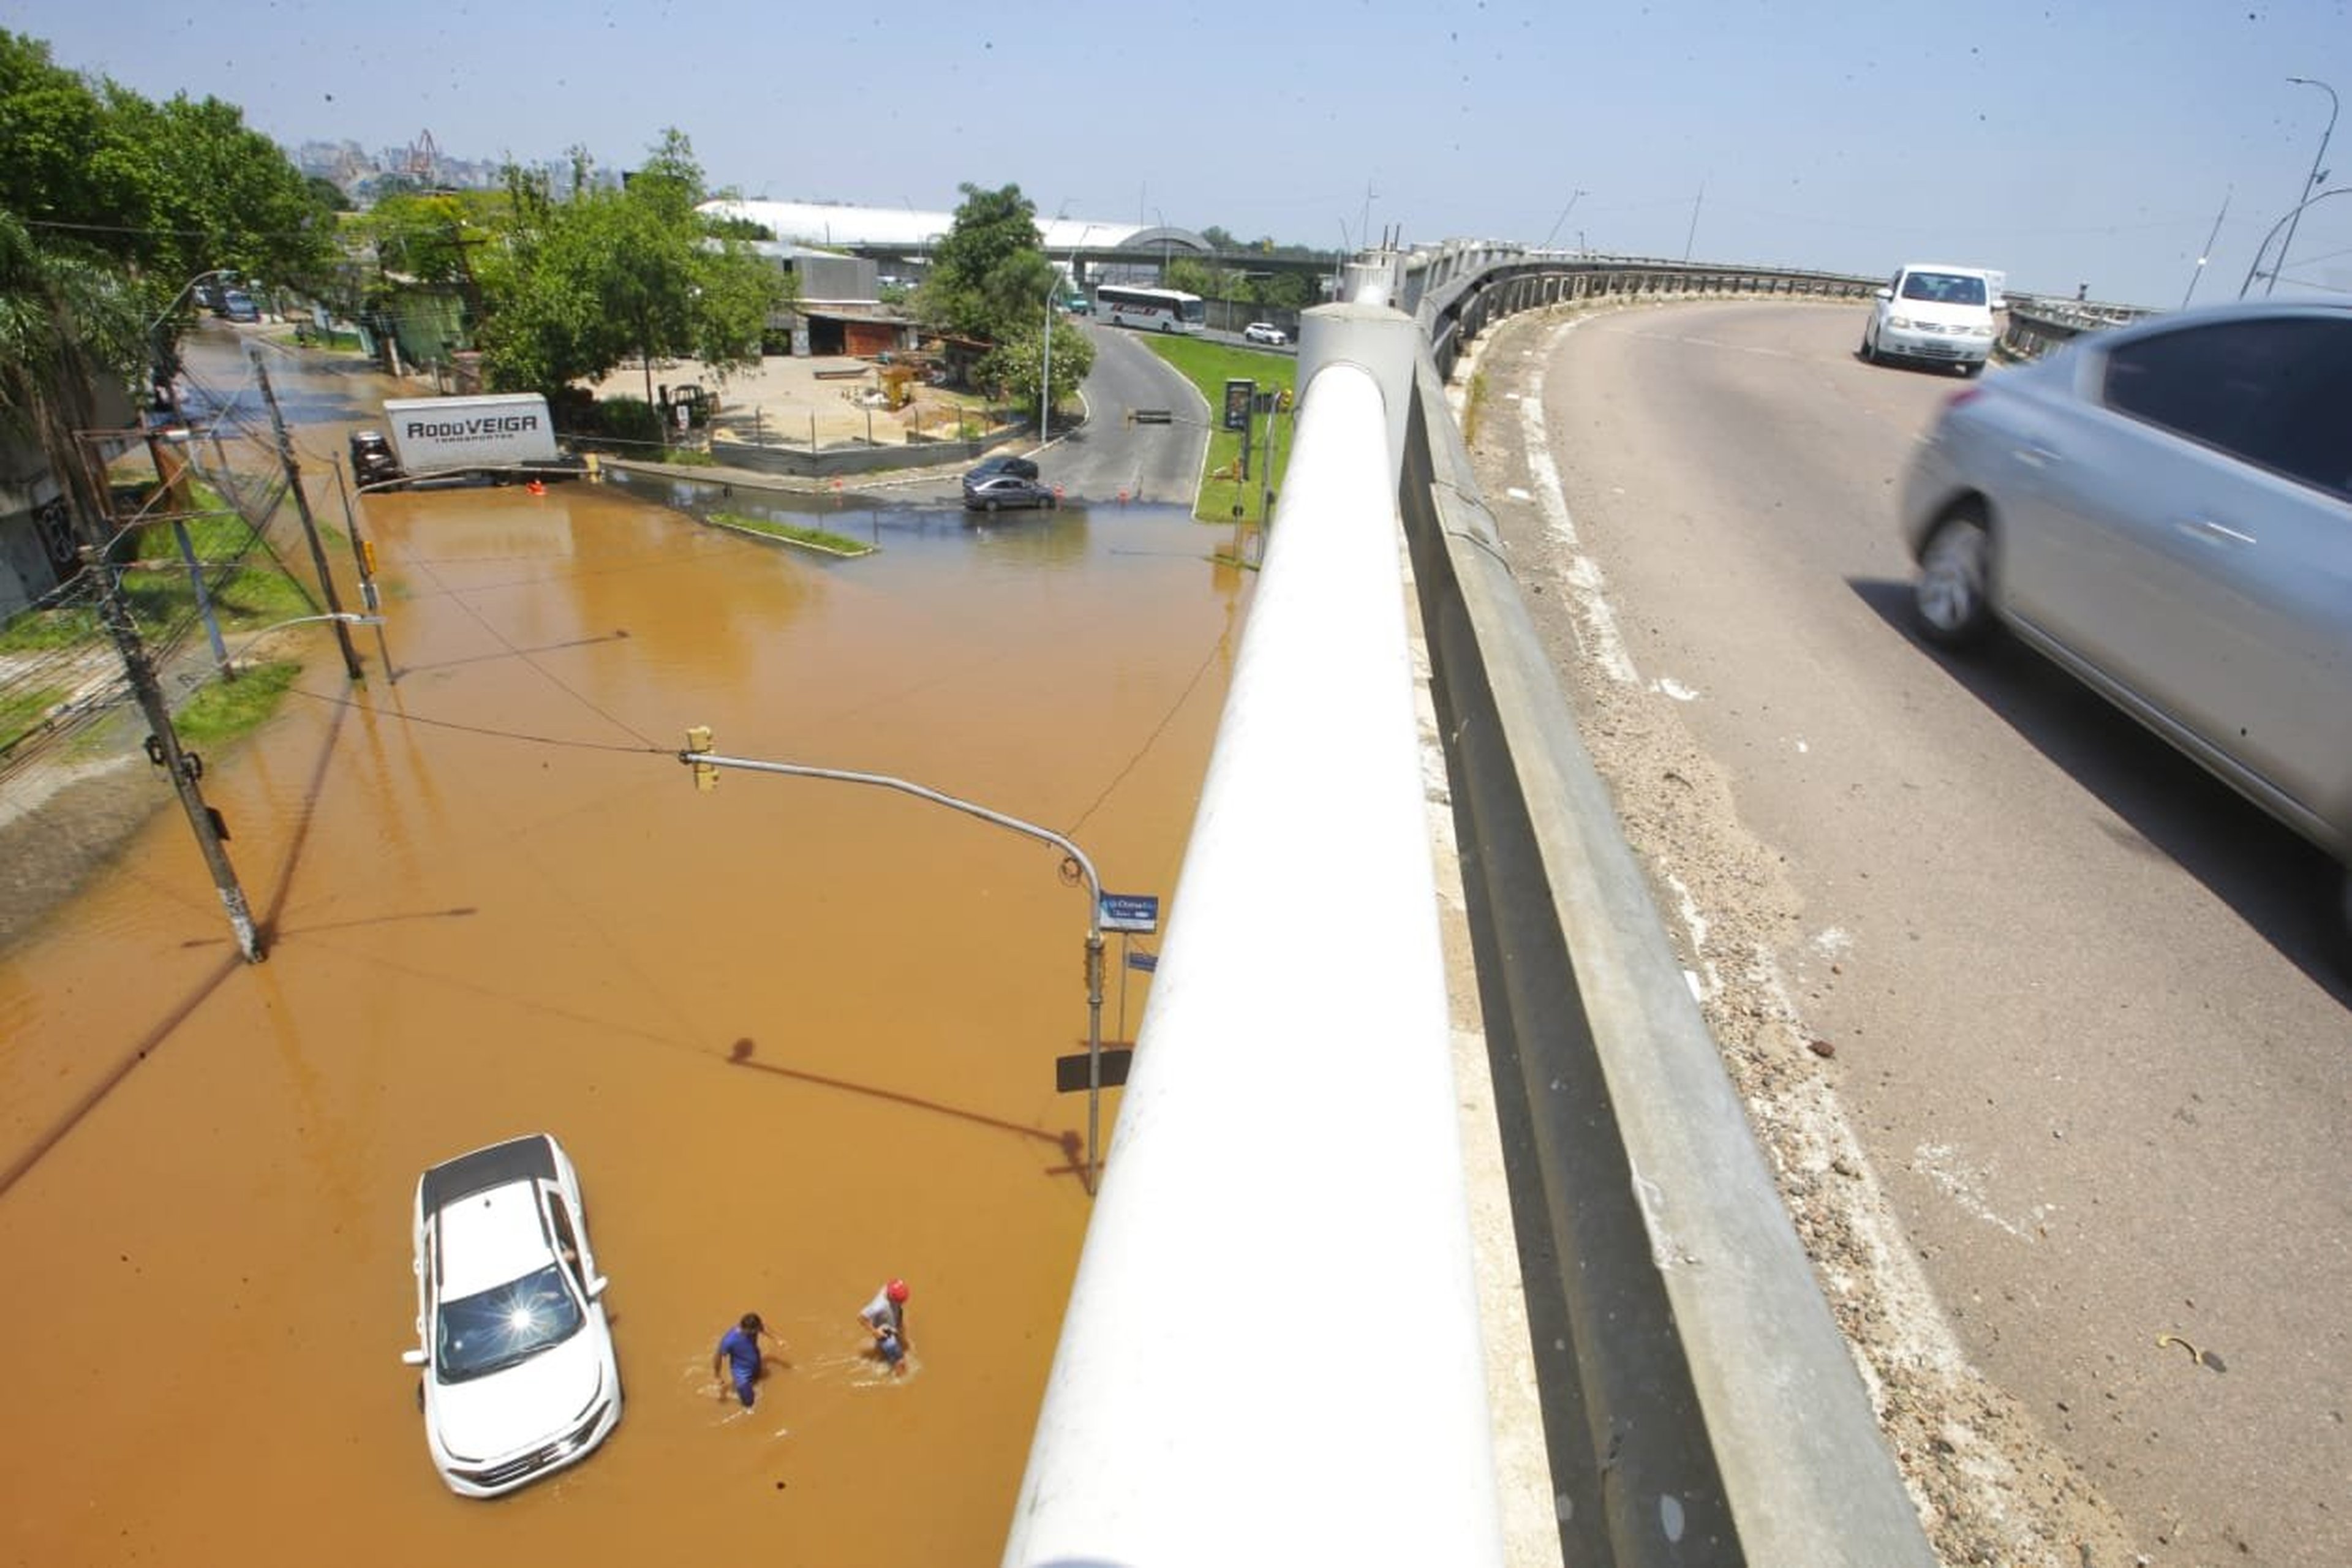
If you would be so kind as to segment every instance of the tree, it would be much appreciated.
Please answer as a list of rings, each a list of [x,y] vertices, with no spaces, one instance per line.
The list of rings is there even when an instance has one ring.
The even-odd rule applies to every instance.
[[[1290,309],[1303,309],[1314,303],[1317,292],[1315,280],[1306,274],[1294,271],[1282,271],[1255,279],[1257,299],[1265,304]]]
[[[98,390],[141,380],[148,363],[171,364],[173,314],[196,276],[223,266],[285,279],[327,263],[329,218],[294,167],[272,143],[243,126],[241,110],[211,99],[155,104],[129,89],[58,68],[46,43],[3,29],[0,36],[0,419],[38,445],[86,530],[104,515],[103,490],[78,433],[99,428]]]
[[[136,377],[148,354],[142,298],[121,268],[86,250],[42,247],[15,214],[0,208],[0,422],[37,444],[71,507],[77,531],[87,542],[100,542],[96,531],[108,513],[103,477],[79,434],[100,427],[95,388],[110,380],[119,385]]]
[[[332,216],[277,145],[244,126],[241,110],[215,100],[177,97],[161,105],[111,81],[93,80],[54,65],[47,43],[0,29],[0,205],[18,216],[35,247],[121,268],[147,291],[151,313],[164,313],[196,275],[221,267],[275,280],[307,282],[331,266]]]
[[[0,205],[21,219],[34,242],[68,241],[86,256],[103,256],[135,264],[151,254],[151,181],[110,108],[84,78],[54,65],[45,42],[0,29],[0,142],[8,152],[0,161]]]
[[[951,229],[937,248],[929,275],[916,293],[917,313],[932,329],[992,343],[973,369],[978,381],[1016,401],[1034,405],[1048,373],[1045,347],[1050,330],[1052,386],[1075,389],[1091,370],[1095,353],[1090,338],[1060,318],[1050,303],[1060,294],[1060,275],[1044,250],[1032,204],[1012,184],[989,192],[966,182]]]
[[[1180,257],[1171,259],[1165,270],[1166,286],[1210,298],[1219,297],[1221,292],[1216,277],[1207,263],[1195,258]]]
[[[472,251],[492,239],[492,222],[480,197],[494,203],[503,199],[499,193],[468,193],[473,202],[457,193],[401,193],[380,199],[368,212],[352,220],[349,232],[373,251],[378,268],[438,285],[472,282]]]
[[[1046,322],[1042,298],[1034,306],[1028,326],[1007,332],[975,365],[973,374],[982,385],[1002,389],[1003,395],[1016,405],[1034,407],[1038,403],[1046,369],[1042,347]],[[1057,407],[1091,371],[1096,354],[1092,340],[1055,311],[1052,322],[1051,388]]]
[[[966,182],[959,187],[963,195],[948,235],[937,246],[929,275],[916,293],[918,316],[934,331],[995,342],[1020,331],[1033,304],[1041,310],[1052,274],[1034,220],[1034,206],[1013,184],[991,192]]]
[[[334,215],[316,196],[306,179],[271,140],[245,126],[242,109],[215,99],[190,100],[184,93],[158,105],[110,82],[104,89],[110,110],[138,152],[152,229],[150,263],[173,285],[208,268],[222,268],[267,281],[306,284],[328,269],[333,259]]]
[[[653,402],[652,360],[689,354],[719,375],[757,363],[765,321],[791,296],[788,281],[746,240],[722,234],[719,223],[696,209],[703,195],[701,171],[683,133],[671,129],[619,190],[590,187],[584,158],[575,159],[575,192],[568,202],[549,201],[543,184],[510,177],[511,243],[494,256],[485,252],[477,272],[486,293],[482,342],[493,385],[556,394],[574,381],[601,378],[630,357],[646,363],[646,402]]]

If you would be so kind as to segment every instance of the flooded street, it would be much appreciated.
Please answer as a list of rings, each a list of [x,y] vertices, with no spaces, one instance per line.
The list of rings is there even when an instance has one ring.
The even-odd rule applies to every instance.
[[[710,725],[721,753],[896,776],[1064,833],[1087,849],[1111,891],[1172,895],[1249,594],[1246,575],[1209,561],[1223,536],[1170,508],[1077,508],[972,525],[952,505],[805,503],[794,519],[879,544],[877,554],[837,561],[707,526],[679,507],[783,514],[788,499],[627,481],[375,498],[364,514],[384,584],[389,680],[372,629],[356,629],[369,679],[351,689],[323,627],[278,721],[205,773],[270,958],[244,965],[184,819],[161,809],[118,865],[0,966],[0,1248],[12,1261],[0,1370],[12,1415],[0,1558],[23,1564],[443,1561],[972,1563],[1000,1552],[1089,1205],[1078,1176],[1087,1099],[1055,1093],[1055,1057],[1085,1048],[1087,896],[1046,845],[877,787],[730,771],[706,794],[675,758],[689,725]],[[627,1395],[618,1431],[586,1462],[494,1503],[454,1498],[429,1464],[416,1405],[410,1205],[423,1167],[478,1145],[544,1129],[578,1164]],[[787,1360],[750,1413],[715,1395],[714,1342],[748,1310],[782,1334]],[[891,1275],[909,1280],[910,1374],[892,1381],[866,1358],[855,1310]],[[1103,1037],[1131,1037],[1148,984],[1111,936]]]

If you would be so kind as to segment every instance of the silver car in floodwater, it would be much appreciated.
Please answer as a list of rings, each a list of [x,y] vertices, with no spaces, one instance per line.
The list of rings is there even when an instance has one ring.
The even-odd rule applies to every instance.
[[[1946,647],[1969,644],[1998,621],[2340,862],[2352,861],[2352,302],[2268,300],[2165,316],[2079,339],[2048,359],[1990,377],[1951,397],[1916,455],[1903,489],[1902,529],[1919,568],[1914,602],[1924,636]],[[2339,912],[2352,955],[2352,876],[2346,877]]]

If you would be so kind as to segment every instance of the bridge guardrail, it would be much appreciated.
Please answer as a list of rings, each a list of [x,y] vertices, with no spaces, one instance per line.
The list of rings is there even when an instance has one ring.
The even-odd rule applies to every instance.
[[[1875,1568],[1935,1563],[1922,1526],[1712,1039],[1523,601],[1443,395],[1439,338],[1452,355],[1481,326],[1517,309],[1621,289],[1867,295],[1876,282],[1832,276],[1643,268],[1549,275],[1506,271],[1498,288],[1423,295],[1433,349],[1417,374],[1400,506],[1425,626],[1463,855],[1491,1056],[1517,1059],[1555,1265],[1528,1289],[1557,1289],[1574,1348],[1570,1367],[1545,1366],[1547,1405],[1578,1411],[1580,1431],[1552,1436],[1570,1550],[1617,1563],[1786,1563]],[[1669,1499],[1678,1501],[1685,1537],[1669,1542],[1660,1522]]]
[[[2009,297],[2006,323],[2000,346],[2011,358],[2035,359],[2082,335],[2124,324],[2156,312],[2136,307],[2096,305],[2084,302],[2054,300],[2033,296],[2013,294]]]
[[[1442,392],[1460,346],[1507,311],[1603,293],[1867,293],[1874,279],[1647,263],[1591,269],[1480,247],[1410,270],[1398,257],[1351,264],[1346,301],[1307,312],[1300,349],[1300,428],[1167,938],[1005,1554],[1007,1568],[1117,1562],[1499,1562],[1476,1358],[1476,1303],[1461,1289],[1464,1176],[1431,1122],[1426,963],[1434,890],[1386,839],[1412,832],[1397,789],[1414,760],[1394,748],[1411,671],[1378,613],[1394,613],[1396,531],[1401,522],[1427,647],[1496,1089],[1534,1152],[1514,1175],[1514,1205],[1535,1201],[1550,1259],[1521,1258],[1531,1319],[1561,1324],[1561,1348],[1536,1347],[1566,1559],[1637,1568],[1801,1563],[1822,1568],[1930,1568],[1936,1560],[1869,1402],[1526,609]],[[1251,1151],[1252,1182],[1235,1181],[1232,1117],[1253,1098],[1240,1065],[1299,1086],[1317,1081],[1291,1049],[1315,1021],[1345,1047],[1347,1074],[1318,1088],[1314,1125],[1288,1117],[1280,1149]],[[1300,1015],[1291,971],[1344,973],[1352,1030]],[[1293,1327],[1305,1337],[1272,1384],[1248,1349]],[[1391,1384],[1397,1399],[1372,1416],[1356,1381]],[[1326,1286],[1379,1279],[1378,1301]]]
[[[1402,300],[1423,325],[1441,380],[1450,375],[1460,349],[1493,321],[1521,311],[1565,304],[1618,302],[1666,298],[1824,298],[1868,300],[1884,279],[1809,270],[1737,267],[1454,244],[1407,258]]]

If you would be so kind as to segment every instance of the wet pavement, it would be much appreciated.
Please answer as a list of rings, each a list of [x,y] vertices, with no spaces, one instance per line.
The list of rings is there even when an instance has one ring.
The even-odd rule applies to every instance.
[[[1170,507],[1079,508],[974,525],[953,509],[733,494],[625,476],[610,484],[383,497],[364,515],[383,564],[394,680],[363,635],[369,680],[348,689],[331,637],[319,635],[281,719],[205,777],[271,956],[240,963],[209,879],[177,812],[158,813],[115,867],[0,965],[0,1246],[13,1261],[0,1370],[16,1423],[0,1497],[10,1563],[520,1559],[973,1563],[999,1553],[1088,1209],[1075,1167],[1087,1105],[1054,1091],[1054,1057],[1084,1047],[1086,900],[1046,846],[898,793],[735,772],[703,794],[674,756],[689,725],[709,725],[722,752],[899,776],[1069,835],[1112,889],[1170,900],[1239,637],[1250,580],[1210,557],[1223,537]],[[409,1205],[423,1166],[479,1144],[541,1128],[561,1136],[580,1169],[628,1397],[619,1431],[588,1461],[501,1502],[458,1500],[430,1468],[415,1404]],[[719,1333],[747,1310],[782,1333],[788,1360],[750,1414],[717,1398],[709,1362]],[[878,543],[877,554],[839,562],[699,525],[692,510],[772,510]],[[911,1373],[891,1381],[864,1356],[855,1310],[889,1275],[910,1280]],[[1114,967],[1102,1026],[1116,1040],[1140,1020],[1145,975]]]

